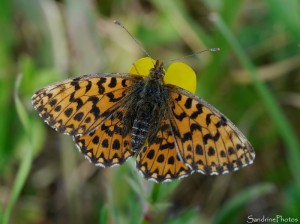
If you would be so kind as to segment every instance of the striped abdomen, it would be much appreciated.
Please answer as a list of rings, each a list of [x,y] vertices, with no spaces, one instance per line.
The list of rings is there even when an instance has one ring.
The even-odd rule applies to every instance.
[[[132,131],[131,136],[132,134],[131,141],[132,151],[135,152],[139,150],[143,145],[145,141],[149,131],[150,126],[149,121],[150,120],[149,117],[146,117],[140,116],[135,119],[133,124]]]

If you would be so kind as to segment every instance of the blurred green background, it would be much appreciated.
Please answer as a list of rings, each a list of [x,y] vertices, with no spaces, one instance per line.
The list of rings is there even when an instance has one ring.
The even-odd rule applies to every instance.
[[[267,0],[263,1],[209,0],[121,0],[117,1],[99,0],[68,0],[64,1],[44,0],[1,0],[0,5],[0,197],[0,220],[4,223],[238,223],[252,222],[254,218],[277,218],[278,223],[284,223],[289,218],[300,221],[300,112],[300,2],[296,0]],[[214,105],[234,122],[243,132],[255,148],[256,156],[254,164],[236,172],[222,176],[207,176],[195,174],[185,179],[159,185],[145,180],[135,170],[134,159],[128,160],[123,166],[107,169],[96,167],[88,162],[77,150],[70,137],[59,134],[43,123],[31,105],[31,96],[36,90],[49,84],[69,77],[102,72],[126,72],[135,60],[143,56],[143,52],[124,31],[112,22],[116,19],[121,21],[153,57],[166,61],[208,48],[219,47],[222,51],[215,53],[204,53],[183,60],[195,69],[198,76],[197,95]]]

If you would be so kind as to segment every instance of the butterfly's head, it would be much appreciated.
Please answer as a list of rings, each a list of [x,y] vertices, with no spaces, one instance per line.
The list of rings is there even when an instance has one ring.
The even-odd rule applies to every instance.
[[[153,78],[159,79],[163,79],[165,75],[165,73],[163,67],[163,62],[161,62],[158,60],[156,60],[154,67],[155,68],[150,69],[150,72],[149,76]]]

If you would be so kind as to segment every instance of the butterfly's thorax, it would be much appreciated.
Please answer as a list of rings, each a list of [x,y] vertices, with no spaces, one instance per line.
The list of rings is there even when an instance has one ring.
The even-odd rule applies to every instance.
[[[141,148],[145,142],[147,138],[151,137],[152,135],[156,134],[158,128],[159,120],[166,113],[166,109],[169,96],[168,90],[164,85],[162,78],[149,76],[137,85],[135,93],[135,99],[137,99],[134,103],[135,112],[130,114],[134,115],[133,118],[131,137],[132,135],[131,142],[132,150],[135,152]]]

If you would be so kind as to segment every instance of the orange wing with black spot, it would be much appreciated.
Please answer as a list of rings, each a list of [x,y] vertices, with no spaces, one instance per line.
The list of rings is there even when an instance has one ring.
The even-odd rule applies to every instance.
[[[82,153],[92,162],[99,166],[105,167],[109,167],[122,164],[130,157],[133,155],[130,144],[131,132],[125,133],[122,121],[122,119],[127,109],[124,107],[122,107],[112,114],[112,115],[109,119],[105,120],[103,124],[93,131],[86,135],[74,136],[74,140],[77,146]]]
[[[191,167],[194,170],[206,174],[215,175],[222,174],[237,170],[252,163],[255,157],[254,149],[245,137],[232,122],[228,119],[220,112],[212,106],[200,98],[181,88],[169,85],[171,102],[170,103],[170,116],[172,131],[176,139],[175,141],[178,147],[180,155],[187,166]]]
[[[139,153],[136,160],[136,164],[137,168],[140,172],[145,178],[153,180],[157,182],[165,182],[184,177],[192,173],[192,170],[186,165],[185,165],[180,156],[179,150],[176,144],[175,138],[171,128],[170,119],[163,119],[160,123],[160,127],[155,136],[149,137],[148,141],[148,145],[143,148]]]
[[[42,119],[53,128],[62,133],[73,135],[77,135],[86,134],[92,131],[100,125],[112,114],[119,108],[123,101],[129,93],[132,85],[138,80],[143,78],[137,76],[117,73],[115,74],[105,74],[87,75],[57,83],[48,86],[36,92],[32,98],[32,103]]]

